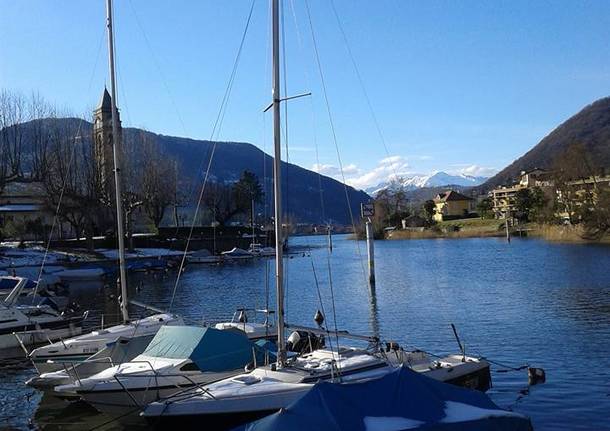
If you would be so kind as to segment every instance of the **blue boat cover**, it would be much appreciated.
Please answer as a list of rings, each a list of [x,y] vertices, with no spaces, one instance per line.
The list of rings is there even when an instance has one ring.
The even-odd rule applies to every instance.
[[[403,367],[379,379],[360,383],[340,385],[326,382],[318,383],[302,398],[278,412],[240,428],[249,431],[295,431],[326,430],[375,431],[430,430],[454,431],[459,430],[529,431],[533,428],[527,417],[501,409],[483,393],[436,381]]]
[[[143,353],[145,356],[178,359],[189,359],[197,365],[201,371],[219,372],[241,368],[254,361],[253,356],[256,353],[257,361],[264,362],[264,350],[252,343],[244,333],[236,331],[220,330],[208,327],[172,326],[162,326]]]

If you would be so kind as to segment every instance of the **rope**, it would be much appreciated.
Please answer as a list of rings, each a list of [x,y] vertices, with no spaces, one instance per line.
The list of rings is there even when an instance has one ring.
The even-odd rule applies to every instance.
[[[251,6],[249,12],[234,63],[233,67],[220,107],[219,111],[212,129],[210,140],[214,140],[214,135],[218,136],[222,123],[237,70],[242,51],[251,20],[256,0],[252,0]],[[201,205],[204,194],[209,177],[212,163],[218,142],[213,141],[213,145],[208,163],[205,172],[203,184],[200,191],[195,211],[190,228],[184,251],[172,293],[169,309],[171,311],[174,302],[177,289],[184,267],[194,228]]]

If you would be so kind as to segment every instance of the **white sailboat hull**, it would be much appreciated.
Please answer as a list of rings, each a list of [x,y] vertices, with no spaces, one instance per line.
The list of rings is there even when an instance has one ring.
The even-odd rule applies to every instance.
[[[70,339],[65,339],[78,334],[65,335],[63,341],[43,346],[32,351],[29,355],[39,374],[54,372],[84,361],[88,358],[105,348],[110,343],[121,337],[130,338],[155,334],[162,325],[179,325],[183,323],[182,319],[168,314],[158,314],[135,321],[125,325],[117,325],[103,330],[95,331]]]

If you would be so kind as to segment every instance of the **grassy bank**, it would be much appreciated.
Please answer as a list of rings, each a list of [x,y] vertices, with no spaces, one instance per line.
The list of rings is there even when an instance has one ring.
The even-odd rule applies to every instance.
[[[463,238],[486,237],[500,237],[505,235],[503,228],[503,221],[486,219],[472,218],[439,222],[433,227],[422,231],[410,230],[399,230],[392,232],[388,239],[412,239],[435,238]]]
[[[418,230],[398,230],[391,233],[387,239],[416,239],[439,238],[469,238],[492,237],[505,237],[504,220],[486,219],[465,219],[446,221],[438,223],[431,228],[420,231]],[[520,226],[526,230],[527,236],[540,238],[548,241],[576,243],[595,243],[610,244],[610,233],[606,234],[602,239],[587,239],[584,230],[577,226],[543,225],[530,223]]]
[[[591,239],[587,238],[583,229],[578,226],[539,225],[536,225],[530,233],[531,236],[536,236],[549,241],[558,242],[581,243],[593,243],[610,244],[610,232],[600,239]]]

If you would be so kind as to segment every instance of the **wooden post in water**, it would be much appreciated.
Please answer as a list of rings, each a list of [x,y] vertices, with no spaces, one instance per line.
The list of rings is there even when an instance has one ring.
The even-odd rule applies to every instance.
[[[327,226],[328,245],[329,250],[332,254],[333,249],[331,224]]]
[[[370,219],[368,219],[365,224],[368,258],[369,278],[369,285],[374,288],[375,282],[374,257],[374,241],[373,228]]]

